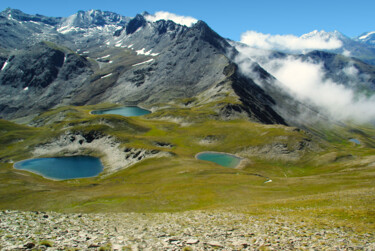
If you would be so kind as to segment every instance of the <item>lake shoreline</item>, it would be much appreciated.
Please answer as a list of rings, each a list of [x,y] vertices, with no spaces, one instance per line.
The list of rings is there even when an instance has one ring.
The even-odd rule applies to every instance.
[[[88,113],[91,115],[108,115],[106,114],[118,115],[126,117],[134,117],[141,116],[149,114],[150,114],[153,112],[150,110],[137,105],[125,105],[123,106],[116,107],[110,108],[100,109],[96,110],[92,110]],[[136,115],[127,115],[112,113],[101,113],[99,112],[104,112],[114,110],[118,110],[125,109],[128,108],[136,108],[140,110],[145,111],[145,113],[144,114]],[[98,112],[99,113],[94,113],[94,112]]]
[[[204,152],[200,152],[195,155],[195,159],[200,160],[202,159],[198,159],[198,157],[200,154],[209,153],[213,153],[227,155],[232,156],[238,159],[239,159],[239,163],[235,166],[233,167],[229,167],[227,168],[238,169],[243,169],[249,161],[247,158],[244,158],[239,156],[235,154],[223,152],[213,151],[202,151]]]
[[[104,166],[100,158],[94,157],[95,156],[81,155],[74,155],[70,156],[65,156],[49,157],[45,157],[31,158],[19,161],[13,163],[13,168],[19,171],[24,171],[35,174],[49,180],[56,181],[63,181],[77,179],[81,179],[99,177],[103,172],[105,167]],[[93,161],[98,162],[94,164],[98,164],[100,168],[97,171],[100,169],[100,172],[94,175],[84,176],[71,177],[65,178],[58,178],[47,175],[40,171],[27,169],[22,167],[22,164],[33,161],[44,161],[53,160],[57,161],[57,159],[66,160],[71,160],[75,158],[80,159],[81,162],[83,160],[93,162]],[[90,163],[90,167],[92,170],[92,166],[94,163]],[[19,168],[16,166],[19,165]],[[83,170],[78,170],[81,171]]]

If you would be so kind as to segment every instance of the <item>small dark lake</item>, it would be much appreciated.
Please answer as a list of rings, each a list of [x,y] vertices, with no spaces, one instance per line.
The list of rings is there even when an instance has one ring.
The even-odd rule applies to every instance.
[[[98,158],[86,156],[76,156],[72,157],[43,158],[31,159],[18,162],[14,163],[14,168],[21,170],[29,171],[50,179],[62,180],[92,177],[99,175],[103,170],[103,166],[101,162]]]
[[[113,108],[114,109],[96,110],[92,111],[91,114],[99,115],[106,114],[110,114],[121,115],[126,117],[139,116],[146,115],[151,113],[151,111],[140,108],[136,106],[125,106],[127,107]]]
[[[211,152],[203,152],[196,155],[197,160],[198,159],[201,160],[210,161],[225,167],[233,168],[237,167],[240,162],[241,162],[241,158],[235,156],[230,154],[221,153]]]

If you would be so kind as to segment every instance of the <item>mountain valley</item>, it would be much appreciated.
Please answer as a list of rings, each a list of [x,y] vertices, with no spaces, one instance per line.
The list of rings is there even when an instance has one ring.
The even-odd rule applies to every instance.
[[[375,208],[373,204],[375,175],[375,118],[372,107],[375,87],[375,49],[370,32],[353,39],[345,37],[341,50],[317,50],[301,53],[257,49],[242,43],[223,38],[201,20],[188,26],[169,20],[152,21],[147,11],[132,18],[105,11],[81,11],[67,18],[30,15],[14,9],[5,9],[0,15],[0,198],[1,217],[18,213],[22,219],[35,217],[27,211],[51,212],[51,221],[67,216],[89,218],[105,213],[114,219],[124,214],[145,228],[148,220],[157,222],[172,218],[176,225],[166,234],[153,223],[151,237],[133,249],[151,247],[162,249],[161,239],[168,239],[165,249],[180,250],[185,246],[213,249],[238,250],[236,246],[266,248],[268,227],[254,228],[258,239],[245,231],[241,221],[257,223],[273,221],[269,228],[279,232],[281,221],[287,222],[289,235],[315,235],[319,228],[338,233],[337,243],[331,235],[323,237],[333,243],[330,248],[374,248]],[[27,159],[66,156],[93,156],[101,160],[105,170],[96,177],[79,179],[51,180],[34,173],[15,169],[13,163]],[[234,231],[231,241],[221,237],[228,231],[218,227],[211,239],[227,244],[215,246],[208,236],[198,232],[197,222],[184,224],[195,212],[209,225],[223,223]],[[215,152],[233,154],[242,160],[236,168],[229,168],[195,158],[200,152]],[[93,114],[92,111],[116,108],[136,105],[150,111],[147,115],[127,117],[113,114]],[[307,96],[289,83],[291,77],[304,82],[300,74],[321,84],[309,86]],[[107,236],[118,233],[112,221],[108,231],[96,248],[115,241]],[[272,248],[293,248],[286,238]],[[7,238],[14,248],[25,241],[12,237]],[[294,64],[307,67],[292,69],[292,76],[284,74]],[[245,244],[230,244],[232,240],[248,238]],[[350,106],[334,96],[349,97]],[[118,230],[124,235],[128,226],[124,222]],[[295,246],[302,248],[305,236],[300,238]],[[133,244],[138,241],[121,241],[122,246]],[[83,241],[78,246],[83,249],[90,245]],[[203,240],[187,244],[192,237]],[[317,247],[325,246],[314,237]],[[185,236],[177,228],[191,232]],[[211,212],[215,221],[209,224]],[[344,50],[351,51],[351,56],[345,55]],[[11,216],[8,224],[16,224]],[[331,90],[341,90],[337,95]],[[351,238],[344,244],[343,238]]]

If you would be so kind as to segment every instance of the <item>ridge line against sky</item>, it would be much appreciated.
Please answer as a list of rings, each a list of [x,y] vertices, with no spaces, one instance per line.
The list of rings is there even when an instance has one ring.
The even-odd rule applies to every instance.
[[[298,36],[316,30],[332,31],[337,30],[350,37],[356,37],[364,32],[375,31],[375,21],[373,13],[375,6],[375,0],[340,0],[318,0],[312,1],[290,0],[265,0],[261,1],[247,0],[215,0],[198,0],[183,1],[165,0],[154,1],[146,0],[131,1],[119,0],[106,1],[100,0],[67,0],[61,1],[39,0],[0,0],[0,11],[8,7],[20,10],[29,14],[39,14],[47,16],[66,17],[75,13],[79,10],[97,9],[114,12],[126,16],[133,16],[146,10],[152,14],[158,11],[165,11],[179,15],[193,17],[204,21],[217,32],[224,37],[239,41],[242,34],[249,30],[255,31],[267,34],[292,34]]]

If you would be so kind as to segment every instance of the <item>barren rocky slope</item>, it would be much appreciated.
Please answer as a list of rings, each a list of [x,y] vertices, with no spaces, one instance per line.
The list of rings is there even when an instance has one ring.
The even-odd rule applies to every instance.
[[[302,220],[294,221],[282,216],[257,217],[239,213],[194,211],[181,213],[157,213],[149,214],[133,213],[111,214],[63,214],[48,212],[35,212],[1,211],[0,216],[0,230],[2,234],[0,241],[1,250],[45,249],[50,250],[76,249],[83,250],[112,250],[296,250],[375,250],[375,237],[373,233],[359,234],[349,228],[320,228]]]

